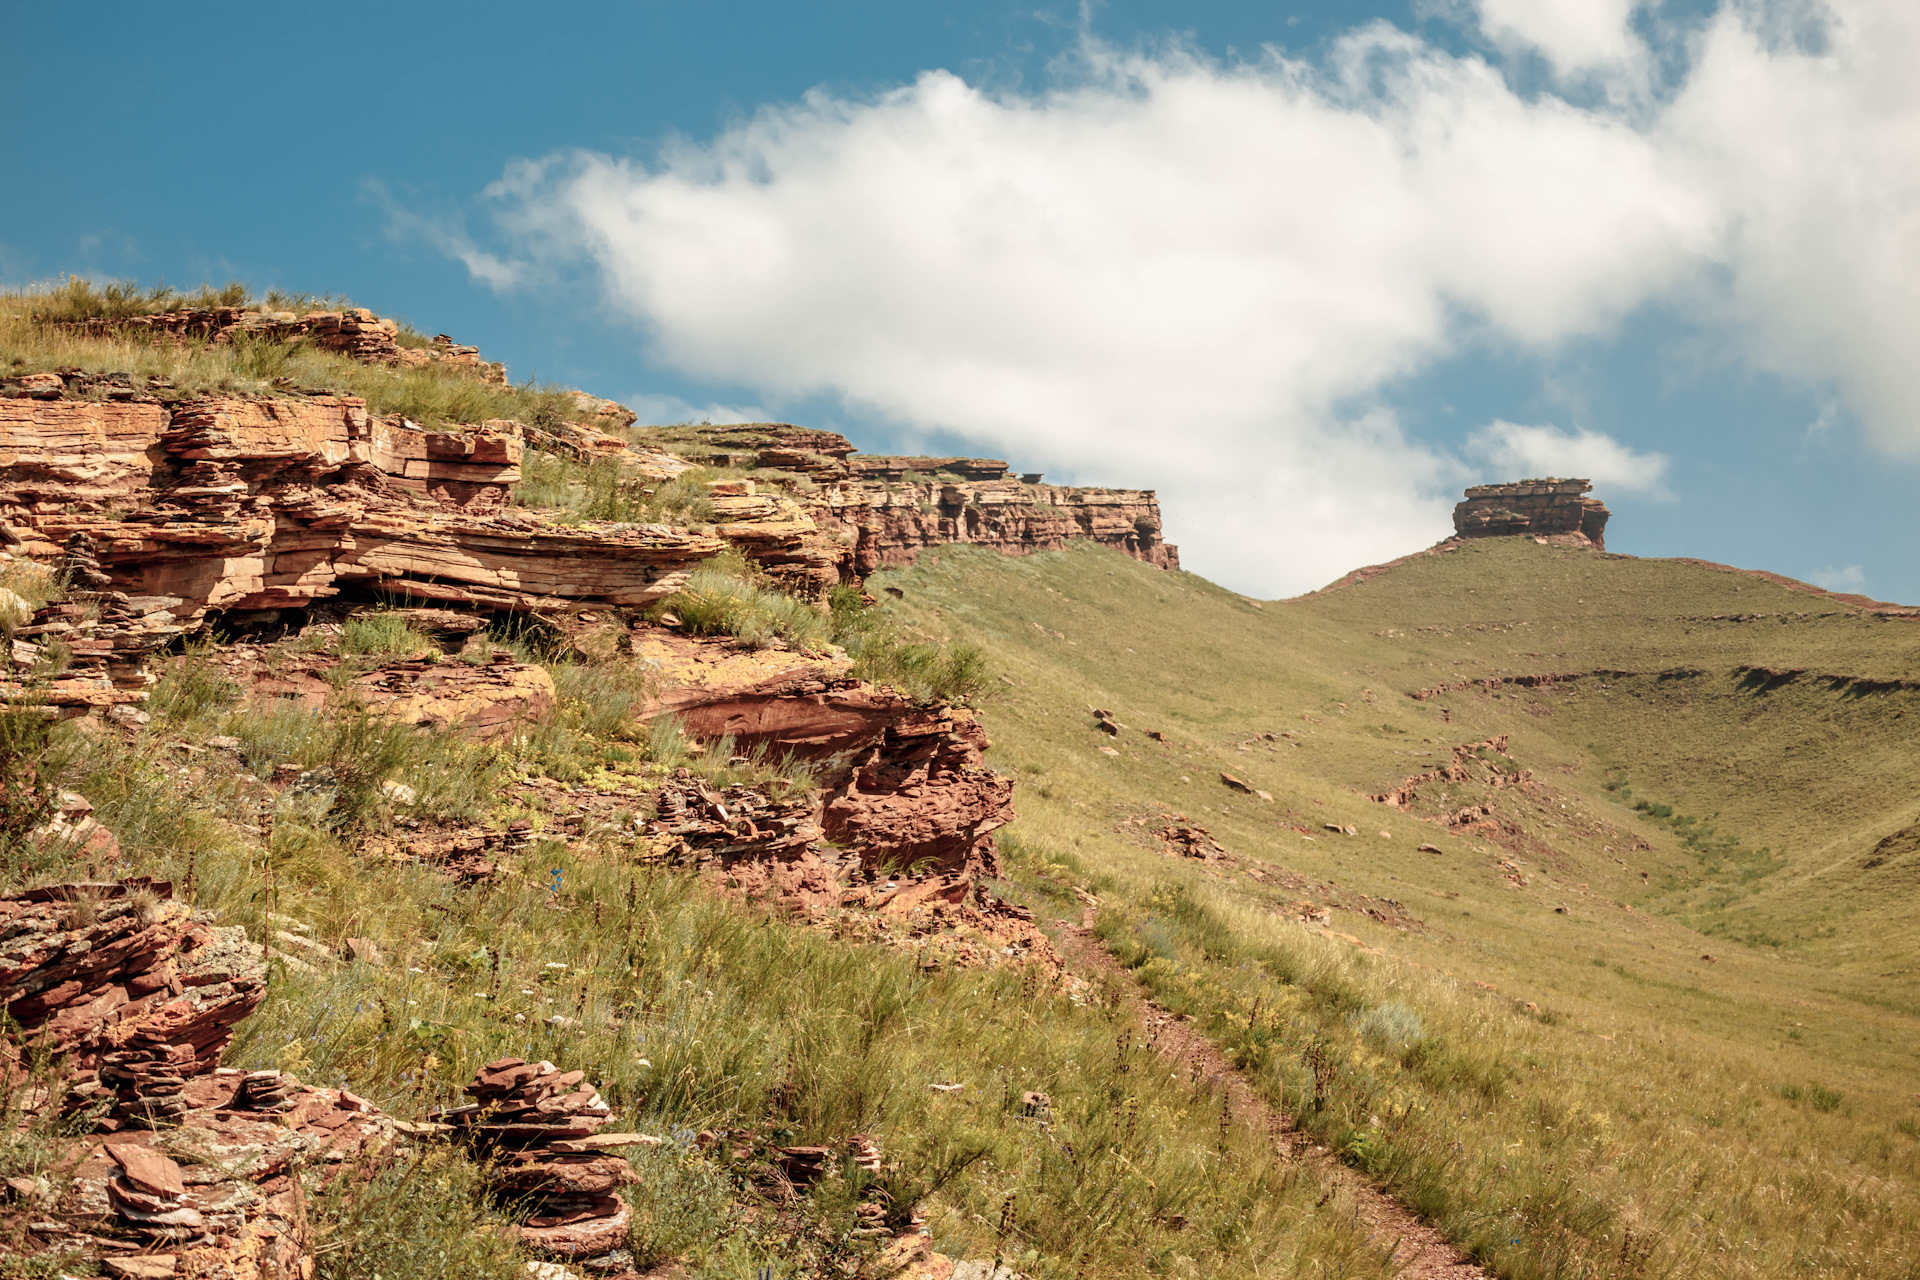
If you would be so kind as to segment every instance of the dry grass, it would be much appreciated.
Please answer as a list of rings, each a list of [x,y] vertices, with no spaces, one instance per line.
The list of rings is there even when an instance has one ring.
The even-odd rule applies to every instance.
[[[1842,818],[1841,832],[1898,827],[1912,756],[1890,749],[1902,727],[1898,691],[1861,696],[1812,682],[1767,696],[1739,691],[1733,668],[1755,661],[1897,679],[1912,661],[1904,624],[1843,617],[1703,626],[1693,616],[1804,608],[1809,598],[1707,569],[1564,554],[1526,543],[1421,561],[1358,589],[1259,608],[1189,575],[1167,575],[1088,547],[1015,561],[951,548],[887,579],[904,587],[903,622],[981,646],[1015,683],[991,715],[997,767],[1020,778],[1017,876],[1067,906],[1074,883],[1105,897],[1103,932],[1163,1001],[1194,1016],[1282,1104],[1506,1276],[1905,1276],[1913,1266],[1920,1154],[1910,1072],[1920,1027],[1903,979],[1853,968],[1839,906],[1899,913],[1912,899],[1848,896],[1832,869],[1798,907],[1840,934],[1777,947],[1702,936],[1718,898],[1770,901],[1768,882],[1832,865],[1809,834],[1833,820],[1819,797],[1881,788],[1880,809]],[[1486,792],[1513,829],[1452,833],[1364,797],[1452,759],[1451,746],[1504,732],[1533,785]],[[1605,667],[1647,671],[1646,687],[1468,690],[1417,703],[1404,692],[1468,677]],[[1174,810],[1208,827],[1241,862],[1223,869],[1167,856],[1125,819]],[[1301,925],[1291,903],[1328,883],[1397,902],[1422,926],[1407,932],[1337,906],[1329,931]],[[1905,924],[1877,933],[1881,970],[1915,941]],[[1672,812],[1637,811],[1604,785],[1611,775]],[[1730,837],[1780,864],[1768,875],[1725,852]],[[1098,732],[1087,706],[1105,707],[1131,728],[1115,739]],[[1767,777],[1687,764],[1715,750]],[[1223,770],[1273,794],[1271,804],[1220,785]],[[1307,877],[1304,890],[1274,883],[1276,865]],[[1380,1026],[1422,1031],[1393,1045]],[[1681,665],[1705,675],[1658,678]]]
[[[140,379],[170,379],[170,394],[264,394],[274,390],[276,380],[304,389],[324,389],[362,397],[374,413],[402,415],[428,428],[508,418],[549,426],[576,414],[566,389],[529,382],[509,387],[488,383],[452,365],[397,368],[366,364],[301,343],[242,337],[228,343],[148,341],[132,336],[97,338],[79,336],[34,320],[35,313],[57,307],[58,290],[0,295],[0,377],[72,367],[95,373],[126,372]]]
[[[1161,1071],[1117,1000],[1068,996],[1035,970],[927,971],[910,955],[847,945],[715,899],[687,879],[631,866],[617,846],[542,837],[496,881],[464,889],[423,868],[365,862],[354,855],[355,830],[283,795],[271,851],[262,850],[243,797],[260,795],[257,772],[286,757],[334,769],[356,743],[369,778],[385,763],[386,736],[350,717],[224,710],[207,698],[197,720],[175,720],[128,747],[63,729],[53,759],[127,842],[126,871],[152,871],[192,885],[197,904],[227,922],[263,928],[270,865],[276,914],[302,922],[323,942],[370,936],[386,951],[386,964],[276,974],[267,1004],[243,1025],[229,1062],[288,1069],[311,1081],[348,1086],[408,1118],[454,1099],[479,1064],[510,1053],[588,1070],[630,1125],[671,1137],[632,1192],[641,1252],[682,1256],[702,1275],[815,1274],[873,1247],[854,1234],[858,1178],[836,1177],[775,1219],[747,1212],[743,1174],[689,1144],[698,1129],[751,1129],[777,1142],[840,1142],[855,1132],[875,1135],[893,1163],[881,1181],[897,1206],[924,1205],[938,1246],[962,1257],[1003,1257],[1032,1276],[1260,1276],[1313,1272],[1386,1279],[1386,1258],[1352,1224],[1349,1206],[1308,1168],[1284,1162],[1261,1133],[1222,1119],[1213,1085]],[[341,1189],[320,1205],[327,1273],[415,1278],[512,1274],[473,1229],[485,1220],[470,1168],[438,1157],[385,1172],[368,1190]],[[219,727],[243,737],[242,756],[170,754],[162,744]],[[489,824],[529,815],[541,831],[551,819],[497,790]],[[1052,1095],[1046,1116],[1023,1115],[1019,1097],[1029,1089]],[[76,870],[49,864],[32,870],[42,880]]]

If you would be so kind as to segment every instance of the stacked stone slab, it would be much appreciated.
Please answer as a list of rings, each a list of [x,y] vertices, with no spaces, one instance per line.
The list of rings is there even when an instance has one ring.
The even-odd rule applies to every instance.
[[[638,1180],[627,1161],[617,1153],[618,1139],[634,1135],[596,1135],[611,1119],[611,1110],[581,1070],[562,1072],[553,1064],[506,1057],[483,1066],[466,1090],[473,1103],[439,1113],[436,1118],[453,1125],[490,1158],[488,1187],[503,1199],[531,1210],[519,1233],[530,1248],[591,1265],[621,1266],[631,1213],[617,1189]]]
[[[1601,501],[1583,496],[1593,488],[1589,480],[1547,478],[1471,487],[1465,491],[1465,499],[1454,508],[1455,534],[1461,538],[1528,535],[1545,537],[1578,535],[1597,548],[1604,548],[1604,530],[1610,513]]]

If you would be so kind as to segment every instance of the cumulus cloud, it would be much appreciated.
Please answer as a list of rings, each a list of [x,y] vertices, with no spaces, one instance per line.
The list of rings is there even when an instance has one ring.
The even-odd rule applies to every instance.
[[[1617,72],[1638,69],[1648,51],[1631,26],[1634,13],[1641,7],[1640,0],[1476,0],[1478,26],[1490,41],[1503,49],[1537,51],[1563,78],[1604,71]]]
[[[1296,591],[1445,534],[1451,495],[1467,468],[1443,447],[1409,437],[1383,406],[1388,387],[1477,341],[1539,352],[1610,329],[1649,299],[1685,300],[1740,335],[1750,359],[1834,383],[1888,444],[1920,442],[1920,367],[1902,349],[1920,321],[1919,169],[1911,162],[1920,13],[1890,0],[1837,0],[1822,23],[1785,30],[1761,4],[1733,0],[1696,33],[1692,67],[1656,109],[1514,91],[1502,69],[1377,23],[1350,33],[1317,63],[1274,53],[1227,65],[1176,48],[1128,56],[1089,42],[1077,70],[1043,93],[994,95],[942,71],[869,99],[815,93],[645,162],[580,151],[514,164],[489,192],[513,258],[451,245],[481,280],[516,284],[582,262],[646,332],[654,359],[773,403],[826,394],[907,431],[957,436],[1026,465],[1102,483],[1158,484],[1189,565],[1247,591]],[[1569,72],[1633,61],[1637,45],[1626,0],[1480,0],[1487,32],[1532,47]],[[1495,447],[1578,458],[1626,483],[1658,483],[1658,462],[1599,436],[1501,424]]]
[[[1866,578],[1861,565],[1849,565],[1844,567],[1828,567],[1810,574],[1810,580],[1816,585],[1830,591],[1846,593],[1864,593],[1866,586]]]
[[[626,397],[622,402],[637,414],[639,423],[653,425],[673,425],[689,423],[727,424],[766,422],[774,417],[765,410],[755,407],[709,403],[701,407],[679,396],[639,392]]]
[[[1637,452],[1605,434],[1583,429],[1566,431],[1550,426],[1528,426],[1497,420],[1469,437],[1469,447],[1500,472],[1496,479],[1571,477],[1590,479],[1598,489],[1665,496],[1664,479],[1670,460],[1665,454]]]

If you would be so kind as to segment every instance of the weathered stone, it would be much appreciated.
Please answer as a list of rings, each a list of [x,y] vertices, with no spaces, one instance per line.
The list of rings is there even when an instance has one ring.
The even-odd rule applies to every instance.
[[[258,610],[305,606],[352,581],[399,597],[523,611],[587,600],[635,607],[653,604],[684,585],[687,569],[725,544],[658,526],[564,526],[503,509],[523,448],[517,423],[495,422],[459,431],[426,432],[397,419],[374,419],[356,397],[318,395],[305,397],[204,397],[174,405],[73,406],[73,401],[4,400],[0,402],[0,516],[29,555],[51,559],[77,534],[98,545],[96,573],[131,595],[176,598],[175,621],[194,626],[208,610]],[[131,513],[103,512],[107,499]]]
[[[1585,479],[1548,479],[1469,487],[1464,500],[1454,508],[1455,535],[1462,538],[1521,535],[1576,538],[1604,550],[1604,530],[1610,513],[1599,500],[1583,497],[1593,486]]]

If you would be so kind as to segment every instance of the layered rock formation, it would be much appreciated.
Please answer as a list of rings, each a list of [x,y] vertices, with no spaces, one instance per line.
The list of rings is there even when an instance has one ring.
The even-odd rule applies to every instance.
[[[656,434],[665,447],[707,464],[785,473],[793,500],[818,532],[790,529],[776,556],[764,556],[749,545],[749,552],[778,573],[813,582],[859,581],[879,567],[913,563],[921,550],[944,545],[973,543],[1013,555],[1060,549],[1073,540],[1094,541],[1166,570],[1179,568],[1177,548],[1166,543],[1155,492],[1045,485],[1038,474],[1011,476],[1007,462],[987,459],[859,456],[844,435],[778,423],[664,429]]]
[[[183,601],[169,596],[130,596],[118,591],[86,591],[70,591],[66,600],[44,606],[30,615],[27,624],[14,628],[4,663],[0,661],[0,703],[43,707],[58,719],[114,711],[143,701],[157,677],[147,669],[146,660],[184,633],[173,612]],[[61,570],[77,583],[87,571],[102,577],[85,534],[75,534],[62,561]]]
[[[239,927],[220,928],[170,897],[170,886],[142,878],[117,882],[56,885],[0,897],[0,996],[12,1021],[4,1048],[4,1066],[16,1084],[26,1077],[29,1054],[57,1063],[57,1084],[29,1106],[59,1106],[75,1127],[91,1115],[94,1136],[77,1138],[60,1159],[61,1181],[31,1192],[39,1201],[33,1240],[56,1254],[78,1249],[101,1257],[107,1274],[128,1277],[202,1276],[241,1280],[277,1280],[311,1274],[311,1252],[297,1171],[300,1164],[347,1160],[388,1147],[401,1127],[349,1092],[307,1086],[280,1072],[245,1073],[218,1065],[236,1023],[256,1009],[265,995],[266,965],[262,950]]]
[[[1000,873],[992,832],[1012,819],[1012,783],[985,766],[986,735],[975,713],[941,704],[923,708],[896,692],[849,679],[844,656],[811,657],[785,652],[745,653],[723,643],[652,633],[633,646],[658,680],[642,715],[674,714],[689,734],[705,741],[732,740],[735,750],[808,763],[822,787],[817,820],[820,834],[833,845],[855,849],[863,870],[879,873],[913,867],[974,882]]]
[[[114,1093],[116,1111],[125,1121],[146,1123],[181,1109],[180,1092],[188,1078],[211,1072],[231,1038],[233,1025],[253,1011],[264,997],[266,972],[260,950],[247,942],[243,928],[217,928],[171,897],[169,884],[137,879],[114,883],[58,885],[0,897],[0,1000],[25,1043],[64,1056],[79,1070],[97,1070],[102,1092]]]
[[[1454,508],[1455,535],[1462,538],[1523,535],[1576,538],[1604,550],[1604,531],[1610,512],[1599,500],[1583,497],[1593,486],[1585,479],[1546,479],[1469,487],[1464,500]]]
[[[19,397],[0,400],[0,538],[37,559],[54,559],[76,534],[90,538],[112,586],[132,596],[176,598],[175,619],[192,627],[210,610],[247,611],[303,607],[354,582],[388,595],[492,609],[525,610],[589,601],[644,607],[679,589],[690,566],[722,549],[721,541],[655,525],[560,525],[505,506],[522,455],[518,424],[498,421],[462,431],[424,432],[399,419],[372,417],[358,398],[317,394],[309,397],[209,397],[172,404]]]

